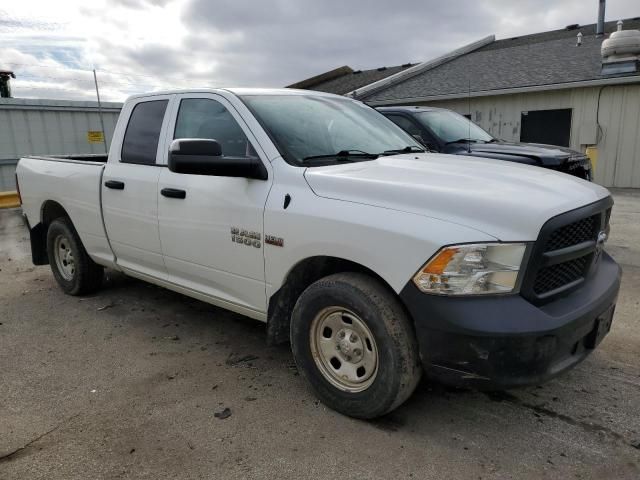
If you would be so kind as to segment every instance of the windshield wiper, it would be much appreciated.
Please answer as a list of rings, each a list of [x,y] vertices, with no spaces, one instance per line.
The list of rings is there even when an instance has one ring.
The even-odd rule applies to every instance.
[[[359,150],[342,150],[336,153],[332,154],[314,155],[305,157],[301,160],[304,162],[309,160],[330,158],[334,158],[338,161],[346,161],[354,158],[371,159],[376,159],[380,155],[366,152]]]
[[[401,149],[397,149],[387,150],[381,153],[380,155],[392,155],[404,153],[424,153],[425,149],[420,147],[414,146],[407,146]]]
[[[482,140],[466,138],[462,138],[452,141],[446,142],[445,145],[448,145],[458,143],[478,143],[482,141]]]

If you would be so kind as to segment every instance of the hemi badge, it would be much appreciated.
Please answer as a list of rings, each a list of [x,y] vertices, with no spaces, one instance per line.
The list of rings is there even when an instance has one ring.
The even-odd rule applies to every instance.
[[[284,241],[282,237],[278,237],[271,235],[265,235],[265,240],[263,241],[267,244],[274,245],[274,246],[283,247],[284,245]]]

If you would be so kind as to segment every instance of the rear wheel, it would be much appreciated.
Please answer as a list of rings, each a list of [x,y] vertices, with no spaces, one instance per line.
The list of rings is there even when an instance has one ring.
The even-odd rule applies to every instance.
[[[79,295],[93,292],[101,286],[103,278],[103,267],[92,261],[84,248],[78,235],[70,221],[64,217],[52,221],[47,230],[47,250],[50,266],[57,282],[66,293],[72,295]]]
[[[291,330],[291,344],[296,364],[307,379],[318,397],[331,408],[347,415],[360,418],[373,418],[389,412],[405,401],[412,393],[420,378],[422,370],[420,365],[417,344],[411,323],[396,296],[378,280],[359,273],[342,273],[329,276],[314,283],[303,292],[296,304],[292,315]]]

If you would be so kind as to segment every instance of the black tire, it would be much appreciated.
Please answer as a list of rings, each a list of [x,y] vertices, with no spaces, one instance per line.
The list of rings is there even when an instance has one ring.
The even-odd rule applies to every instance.
[[[375,418],[393,410],[410,397],[419,381],[422,373],[418,347],[412,324],[395,294],[378,280],[360,273],[341,273],[328,276],[312,284],[300,296],[293,310],[291,322],[291,342],[294,358],[300,372],[308,381],[320,400],[329,407],[348,416],[365,419]],[[319,318],[334,307],[344,309],[356,316],[356,320],[364,323],[372,335],[377,353],[376,372],[370,384],[361,391],[347,391],[333,384],[327,368],[323,371],[322,360],[315,360],[313,350],[316,350],[316,358],[320,357],[311,337]],[[329,341],[333,341],[335,332],[328,332],[331,337]],[[323,341],[328,339],[322,329]]]
[[[100,288],[103,280],[103,267],[93,262],[87,253],[77,233],[70,220],[63,217],[52,221],[47,230],[47,251],[50,267],[57,282],[65,293],[72,295],[81,295],[91,293]],[[58,262],[56,255],[56,240],[71,253],[73,261],[73,272],[65,271],[63,267],[67,267],[67,262]]]

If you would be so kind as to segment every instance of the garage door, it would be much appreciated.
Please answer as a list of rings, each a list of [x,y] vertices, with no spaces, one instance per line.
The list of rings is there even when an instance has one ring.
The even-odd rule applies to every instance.
[[[549,110],[526,111],[521,113],[521,125],[520,142],[539,143],[569,147],[570,141],[572,109],[555,109]]]

